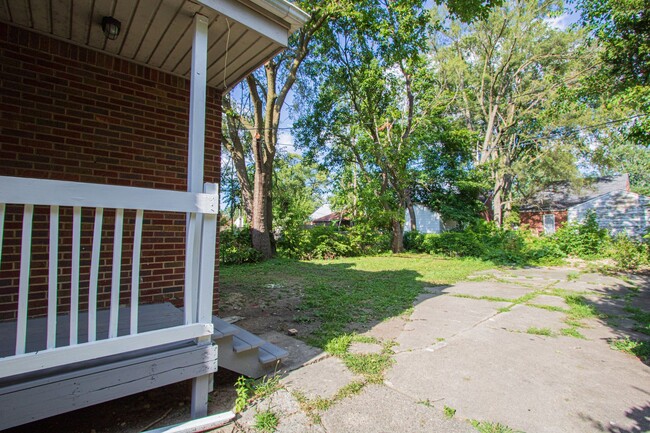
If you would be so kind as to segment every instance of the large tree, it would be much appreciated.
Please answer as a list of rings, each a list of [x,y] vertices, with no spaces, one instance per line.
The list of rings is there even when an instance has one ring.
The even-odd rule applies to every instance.
[[[331,0],[327,1],[305,0],[297,4],[310,14],[310,18],[304,26],[291,36],[288,49],[266,63],[263,68],[253,73],[246,79],[245,86],[236,90],[246,94],[250,102],[250,110],[246,110],[243,104],[237,104],[232,94],[224,97],[224,107],[226,128],[224,128],[224,145],[232,157],[241,188],[243,206],[252,230],[252,245],[266,257],[271,257],[273,253],[272,240],[272,199],[273,165],[277,150],[279,125],[287,99],[298,77],[301,66],[313,47],[314,39],[320,30],[336,17],[346,12],[347,0]],[[249,177],[248,162],[251,154],[254,166],[252,183]]]
[[[437,87],[431,86],[423,56],[427,41],[430,16],[420,0],[366,2],[355,6],[355,13],[346,19],[339,20],[331,26],[321,47],[323,59],[322,77],[314,103],[300,122],[300,142],[315,152],[328,153],[330,162],[338,165],[355,164],[360,183],[372,192],[392,230],[392,249],[396,252],[403,250],[402,227],[404,209],[411,207],[412,163],[419,156],[422,142],[414,139],[413,134],[431,112],[436,99],[431,93]]]
[[[563,172],[543,171],[543,167],[554,168],[545,163],[549,155],[570,155],[566,148],[577,141],[572,127],[578,123],[577,113],[561,105],[562,95],[580,83],[580,78],[594,69],[593,54],[584,48],[582,33],[578,30],[553,28],[550,24],[551,18],[563,12],[561,0],[512,0],[494,10],[486,19],[467,25],[454,21],[435,40],[436,62],[449,87],[457,96],[451,109],[463,117],[468,128],[480,137],[476,144],[475,161],[477,167],[485,167],[490,175],[492,186],[489,194],[495,221],[500,225],[513,204],[513,194],[519,181],[526,183],[526,176],[535,173],[538,177],[546,173],[549,181],[558,176],[577,175],[575,164],[562,165]]]

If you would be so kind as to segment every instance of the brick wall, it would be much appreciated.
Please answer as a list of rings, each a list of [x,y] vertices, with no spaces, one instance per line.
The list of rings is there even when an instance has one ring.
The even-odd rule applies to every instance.
[[[0,23],[0,175],[51,179],[186,191],[189,84],[186,80],[104,54]],[[141,261],[141,302],[170,301],[182,306],[184,274],[185,216],[145,212]],[[0,320],[13,319],[16,311],[22,217],[22,206],[8,206],[0,272]],[[48,254],[48,210],[37,206],[33,233],[34,239],[29,306],[29,315],[44,315],[46,303]],[[213,89],[208,90],[205,168],[205,181],[218,183],[220,170],[221,94]],[[60,232],[59,313],[65,313],[69,305],[72,219],[71,210],[62,208]],[[110,283],[114,211],[107,210],[105,216],[100,269],[100,307],[107,305]],[[82,218],[81,295],[82,308],[86,307],[94,210],[84,209]],[[132,241],[135,212],[126,210],[125,215],[124,249],[122,265],[122,304],[129,300]],[[215,287],[215,309],[218,301],[218,292]]]
[[[520,223],[522,226],[526,226],[534,233],[539,234],[543,234],[544,232],[543,216],[547,214],[551,214],[555,215],[555,230],[559,229],[562,225],[567,222],[568,214],[566,210],[561,211],[550,211],[528,212],[524,211],[520,212]]]

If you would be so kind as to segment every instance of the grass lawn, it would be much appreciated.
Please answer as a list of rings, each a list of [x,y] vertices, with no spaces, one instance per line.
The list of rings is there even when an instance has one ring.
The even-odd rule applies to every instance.
[[[414,299],[428,286],[450,285],[464,279],[473,272],[494,267],[492,263],[474,259],[453,259],[433,257],[429,255],[404,254],[341,259],[326,261],[299,261],[283,259],[274,259],[262,263],[220,267],[221,290],[224,301],[235,295],[265,303],[272,314],[292,314],[292,321],[306,329],[300,336],[312,345],[323,347],[332,339],[345,333],[366,328],[380,321],[410,311]],[[295,299],[290,305],[274,310],[274,306],[285,299]]]

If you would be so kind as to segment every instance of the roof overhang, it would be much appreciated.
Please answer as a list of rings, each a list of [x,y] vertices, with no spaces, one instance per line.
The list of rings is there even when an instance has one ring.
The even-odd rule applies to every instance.
[[[287,46],[289,35],[303,25],[309,17],[305,12],[284,0],[41,0],[36,4],[29,0],[5,0],[0,3],[0,20],[82,46],[104,52],[178,76],[189,78],[190,74],[194,15],[199,14],[208,18],[208,62],[207,81],[209,86],[223,90],[230,88]],[[103,33],[100,22],[104,16],[112,16],[121,22],[121,32],[116,40],[108,40]]]

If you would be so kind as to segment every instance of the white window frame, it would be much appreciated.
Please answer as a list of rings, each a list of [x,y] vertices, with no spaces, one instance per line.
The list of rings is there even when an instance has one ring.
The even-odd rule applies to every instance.
[[[543,223],[544,233],[547,235],[551,235],[555,233],[556,229],[556,221],[555,214],[543,214]],[[552,229],[550,228],[551,224],[552,220]],[[547,220],[551,220],[548,223],[547,224]]]

